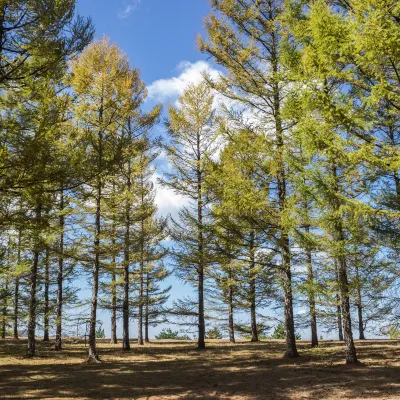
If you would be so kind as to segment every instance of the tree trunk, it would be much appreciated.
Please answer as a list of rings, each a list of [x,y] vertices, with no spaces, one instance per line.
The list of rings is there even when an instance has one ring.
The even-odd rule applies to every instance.
[[[306,260],[308,276],[308,282],[309,288],[308,286],[309,308],[310,319],[311,333],[311,347],[315,347],[319,346],[317,329],[316,312],[315,298],[314,287],[314,280],[312,260],[312,252],[310,246],[306,246]],[[310,231],[310,227],[307,225],[305,229],[308,235]]]
[[[50,249],[46,248],[45,263],[44,296],[44,334],[43,341],[48,342],[49,340],[49,288],[50,284],[49,273],[50,264],[49,255],[49,250]]]
[[[202,187],[202,174],[200,168],[199,168],[201,160],[200,137],[200,133],[197,136],[197,159],[198,163],[197,174],[197,192],[198,232],[198,252],[199,256],[198,273],[198,349],[200,350],[205,349],[205,326],[204,303],[204,261],[203,230],[203,210]]]
[[[60,207],[59,227],[60,231],[59,244],[58,269],[57,276],[57,294],[56,317],[56,328],[55,351],[62,351],[62,317],[63,295],[63,281],[64,251],[64,238],[65,218],[63,214],[64,210],[64,191],[62,186],[60,194]]]
[[[359,335],[359,340],[365,340],[364,328],[363,317],[363,311],[362,302],[361,287],[359,275],[359,270],[357,264],[355,268],[356,269],[356,273],[357,293],[357,305],[358,315]]]
[[[234,318],[234,304],[233,306],[234,290],[233,286],[230,282],[228,290],[228,309],[229,319],[228,317],[229,323],[229,338],[231,343],[235,343],[235,339]],[[230,269],[229,271],[229,277],[231,283],[232,281],[232,273]]]
[[[282,219],[285,215],[287,206],[286,203],[287,192],[286,183],[286,173],[284,155],[284,148],[283,131],[281,115],[281,107],[280,88],[278,82],[274,82],[273,88],[274,90],[273,103],[275,122],[277,153],[277,183],[280,219],[279,224],[280,238],[278,244],[281,251],[282,259],[283,280],[284,292],[284,315],[286,334],[286,351],[283,357],[290,358],[298,357],[295,334],[293,310],[293,301],[291,271],[291,260],[289,236],[286,228]],[[273,45],[272,60],[272,68],[274,73],[278,75],[278,56],[276,47]],[[277,40],[273,32],[271,40],[274,45]]]
[[[92,289],[91,310],[89,332],[89,345],[88,362],[99,362],[99,358],[97,354],[96,345],[96,332],[97,312],[99,281],[100,259],[100,246],[101,224],[101,207],[102,185],[101,180],[98,178],[97,187],[96,206],[95,229],[94,247],[95,257],[93,268]]]
[[[19,286],[20,282],[19,271],[15,279],[14,298],[14,328],[13,326],[14,334],[14,339],[19,340],[18,327],[19,305]],[[19,228],[18,235],[18,240],[17,259],[17,263],[18,269],[20,268],[21,258],[22,233],[22,228]]]
[[[342,313],[340,303],[340,298],[339,289],[336,294],[336,299],[337,309],[336,313],[337,317],[338,333],[339,337],[339,341],[343,341],[343,332],[342,317]],[[339,281],[338,268],[337,261],[336,258],[334,262],[335,267],[336,281],[339,288]]]
[[[36,354],[36,341],[35,337],[36,319],[36,314],[37,298],[36,300],[37,282],[38,269],[40,250],[40,241],[39,237],[35,237],[35,248],[33,254],[33,260],[30,272],[30,290],[29,301],[28,324],[28,340],[27,357],[34,357]],[[42,204],[39,204],[36,209],[36,228],[40,229],[42,206]],[[40,236],[40,232],[36,232],[38,236]]]
[[[145,311],[145,324],[144,322],[145,328],[145,342],[148,343],[149,341],[149,286],[150,284],[149,279],[149,275],[150,274],[146,273],[146,292]]]
[[[2,339],[6,339],[7,325],[8,297],[8,278],[6,278],[5,284],[4,297],[3,301],[2,318]]]
[[[285,358],[292,358],[300,356],[297,351],[294,323],[293,308],[292,283],[291,278],[290,256],[289,243],[289,238],[284,233],[281,243],[282,241],[281,247],[283,251],[283,268],[284,292],[285,314],[286,342],[286,351],[284,355]]]
[[[130,227],[131,223],[130,218],[130,201],[129,197],[126,201],[125,212],[125,227],[124,250],[124,286],[123,309],[123,341],[122,346],[124,350],[130,350],[129,333],[129,292],[130,276],[129,272],[130,260]],[[129,161],[128,165],[128,169],[127,190],[129,194],[131,191],[131,166]]]
[[[143,336],[143,307],[144,301],[143,303],[144,291],[144,233],[145,235],[144,228],[144,222],[142,218],[141,223],[141,248],[139,277],[139,298],[138,321],[138,345],[144,345]],[[143,194],[143,189],[142,192],[142,197],[141,201],[143,206],[144,201]]]
[[[256,289],[255,256],[255,235],[253,230],[250,234],[249,249],[250,262],[249,275],[250,286],[249,290],[250,302],[251,326],[251,342],[257,342],[259,341],[258,337],[258,333],[256,313]]]
[[[116,275],[116,229],[115,216],[114,216],[112,232],[112,275],[111,290],[112,304],[111,327],[111,344],[117,344],[117,298]],[[115,190],[115,183],[113,183],[113,193]]]
[[[113,268],[112,275],[112,306],[111,327],[111,344],[117,344],[117,305],[116,284],[116,273],[114,269]],[[113,256],[114,262],[113,260],[113,265],[115,265],[115,256]]]
[[[355,348],[353,340],[350,309],[349,290],[349,286],[347,272],[346,258],[341,250],[336,256],[337,260],[339,284],[341,302],[344,324],[344,338],[345,346],[346,364],[352,364],[358,362]],[[340,205],[339,200],[335,199],[332,203],[333,207],[333,212],[336,217],[333,224],[333,237],[336,243],[342,245],[345,240],[342,223],[342,218],[340,214]],[[337,167],[333,164],[331,165],[332,171],[332,177],[334,181],[334,187],[335,193],[339,193],[339,188],[337,176]]]

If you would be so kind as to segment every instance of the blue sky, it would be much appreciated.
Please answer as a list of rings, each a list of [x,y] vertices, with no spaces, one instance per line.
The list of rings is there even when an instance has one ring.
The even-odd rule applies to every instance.
[[[206,57],[197,51],[196,40],[197,34],[203,32],[203,19],[209,12],[208,0],[77,0],[77,11],[83,16],[91,16],[96,29],[96,36],[101,37],[104,33],[115,42],[127,53],[133,65],[141,70],[144,81],[149,84],[158,79],[173,76],[177,65],[182,61],[194,62]]]

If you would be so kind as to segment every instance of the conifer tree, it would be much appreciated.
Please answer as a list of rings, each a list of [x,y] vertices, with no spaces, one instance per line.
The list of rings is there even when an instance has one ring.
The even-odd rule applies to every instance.
[[[293,120],[285,120],[282,111],[283,102],[291,90],[282,58],[282,27],[280,20],[283,10],[282,1],[212,0],[213,11],[206,21],[207,40],[199,39],[200,50],[214,57],[216,62],[226,68],[228,74],[217,80],[207,79],[211,86],[246,109],[247,113],[254,116],[253,126],[258,128],[259,134],[269,141],[268,147],[263,147],[266,151],[265,158],[274,160],[274,165],[269,172],[274,181],[274,189],[270,194],[276,206],[274,223],[277,229],[276,240],[282,260],[282,279],[285,297],[284,306],[286,334],[286,357],[298,357],[294,324],[290,240],[289,236],[291,228],[290,217],[290,198],[288,176],[288,162],[290,145],[287,133],[293,124]]]
[[[171,235],[177,245],[172,251],[176,264],[184,279],[190,282],[197,287],[198,297],[196,302],[198,309],[197,313],[198,323],[198,349],[205,349],[205,328],[204,287],[207,268],[210,263],[208,245],[205,228],[208,222],[207,201],[205,190],[206,168],[206,162],[212,157],[216,150],[216,117],[213,108],[214,97],[209,89],[203,82],[198,85],[189,85],[178,101],[178,107],[169,106],[169,115],[168,128],[170,141],[164,147],[174,172],[166,174],[161,183],[191,200],[191,205],[182,209],[179,215],[180,221],[172,221]]]
[[[77,97],[75,112],[82,142],[87,146],[86,150],[90,167],[95,170],[93,180],[88,182],[87,199],[93,200],[95,221],[93,248],[94,257],[93,264],[92,298],[91,309],[89,339],[89,354],[88,361],[93,362],[99,361],[96,349],[96,330],[101,250],[103,190],[106,178],[111,175],[120,160],[124,143],[121,139],[120,130],[132,110],[132,101],[137,78],[137,72],[131,70],[125,55],[114,45],[104,38],[103,40],[94,42],[71,64],[72,72],[71,85]]]

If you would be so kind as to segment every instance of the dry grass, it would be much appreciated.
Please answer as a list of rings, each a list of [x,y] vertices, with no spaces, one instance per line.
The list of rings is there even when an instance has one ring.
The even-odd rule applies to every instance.
[[[0,399],[130,399],[257,399],[261,400],[340,399],[400,399],[400,341],[366,341],[357,343],[358,352],[363,364],[355,366],[346,366],[343,362],[342,344],[338,342],[323,342],[320,348],[311,350],[306,342],[300,342],[299,346],[302,356],[295,360],[282,359],[284,344],[280,341],[267,341],[256,344],[241,342],[235,345],[222,341],[207,341],[208,349],[202,352],[196,351],[194,342],[156,341],[139,349],[135,344],[130,352],[123,352],[118,345],[113,345],[103,342],[98,345],[103,363],[96,365],[83,364],[86,352],[83,343],[66,342],[64,351],[58,354],[53,351],[53,344],[38,343],[40,357],[31,360],[23,357],[26,345],[25,341],[2,340],[0,344]]]

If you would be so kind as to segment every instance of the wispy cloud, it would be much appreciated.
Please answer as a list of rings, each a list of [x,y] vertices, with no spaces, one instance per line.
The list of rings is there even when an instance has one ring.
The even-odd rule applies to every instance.
[[[118,17],[121,19],[125,19],[137,8],[141,1],[142,0],[130,0],[129,2],[125,1],[124,2],[124,8],[118,13]]]

